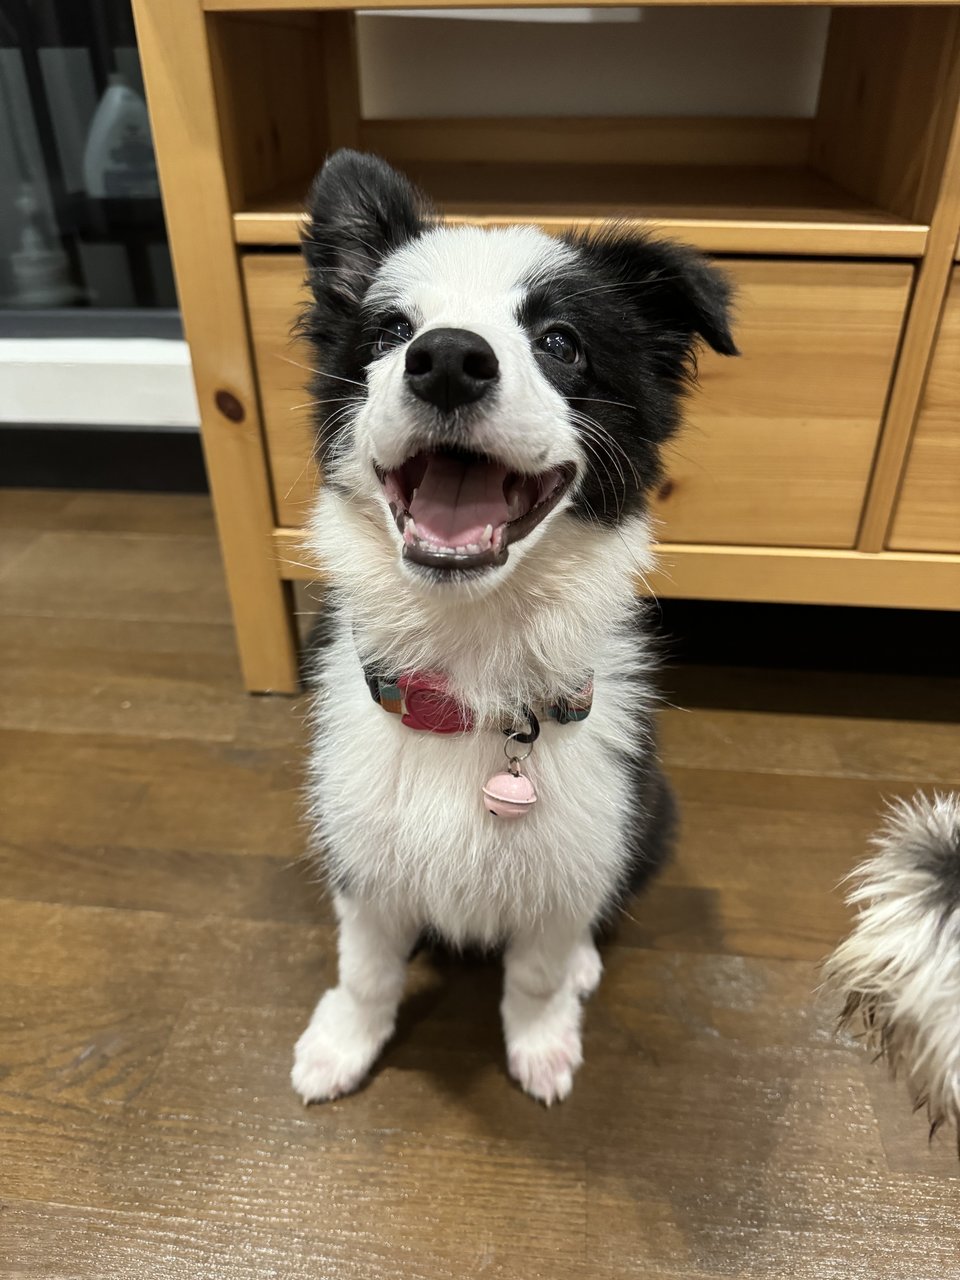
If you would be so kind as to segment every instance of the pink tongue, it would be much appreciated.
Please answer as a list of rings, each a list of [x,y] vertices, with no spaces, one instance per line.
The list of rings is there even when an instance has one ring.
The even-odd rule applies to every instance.
[[[479,543],[488,524],[495,528],[510,519],[503,486],[508,473],[506,468],[492,462],[466,461],[443,455],[429,455],[424,476],[410,505],[410,513],[416,524],[419,537],[443,546],[453,547]]]

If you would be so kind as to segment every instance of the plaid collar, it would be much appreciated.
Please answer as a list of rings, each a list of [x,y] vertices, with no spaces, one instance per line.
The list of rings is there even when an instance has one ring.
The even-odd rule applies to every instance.
[[[446,680],[442,673],[420,671],[398,676],[387,676],[370,666],[364,666],[364,676],[373,700],[389,713],[401,716],[403,724],[413,729],[441,734],[455,734],[470,732],[475,726],[476,718],[471,708],[463,706],[449,693]],[[593,680],[590,676],[571,698],[559,699],[551,703],[538,703],[523,710],[533,711],[537,720],[552,720],[560,724],[582,721],[590,714],[593,696]]]

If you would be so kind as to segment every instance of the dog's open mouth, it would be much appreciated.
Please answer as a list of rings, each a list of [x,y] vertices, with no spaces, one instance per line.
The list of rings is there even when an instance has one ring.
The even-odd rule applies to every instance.
[[[403,556],[413,562],[442,570],[480,569],[502,565],[507,559],[509,546],[527,536],[555,506],[574,478],[574,464],[559,465],[536,475],[524,475],[491,458],[461,450],[420,451],[394,470],[375,469],[403,540]]]

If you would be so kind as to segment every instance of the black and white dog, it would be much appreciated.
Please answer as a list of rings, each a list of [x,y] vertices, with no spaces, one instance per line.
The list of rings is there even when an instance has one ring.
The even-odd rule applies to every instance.
[[[503,1024],[510,1072],[528,1093],[548,1104],[566,1097],[581,1059],[581,1002],[598,984],[602,965],[591,935],[624,892],[642,882],[666,856],[673,805],[654,753],[650,645],[638,627],[635,580],[651,564],[645,498],[660,476],[659,447],[675,432],[698,341],[731,355],[730,288],[723,275],[688,248],[613,229],[596,237],[554,239],[529,226],[489,230],[442,225],[407,181],[378,158],[340,151],[327,162],[311,189],[304,248],[313,300],[302,327],[315,352],[318,453],[325,478],[310,535],[332,586],[332,614],[317,662],[311,781],[312,818],[339,920],[339,982],[320,1001],[296,1049],[292,1083],[306,1101],[331,1099],[358,1087],[393,1030],[409,953],[424,932],[452,943],[504,947]]]

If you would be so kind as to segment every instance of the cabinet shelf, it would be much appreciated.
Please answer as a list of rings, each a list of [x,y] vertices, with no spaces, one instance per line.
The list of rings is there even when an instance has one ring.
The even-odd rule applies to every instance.
[[[516,164],[431,162],[406,165],[407,171],[435,200],[448,220],[494,225],[516,222],[536,223],[551,231],[590,227],[610,218],[648,222],[713,253],[913,258],[923,255],[928,228],[860,200],[808,168],[796,166]],[[243,246],[297,245],[308,176],[254,201],[234,215],[234,239]]]

